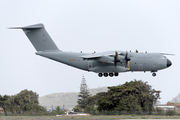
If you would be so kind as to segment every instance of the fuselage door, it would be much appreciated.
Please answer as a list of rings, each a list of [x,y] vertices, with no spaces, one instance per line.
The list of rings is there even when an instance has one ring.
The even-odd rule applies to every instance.
[[[93,67],[93,62],[92,61],[88,61],[88,69],[94,68]]]
[[[143,65],[141,64],[138,65],[139,70],[143,70]]]

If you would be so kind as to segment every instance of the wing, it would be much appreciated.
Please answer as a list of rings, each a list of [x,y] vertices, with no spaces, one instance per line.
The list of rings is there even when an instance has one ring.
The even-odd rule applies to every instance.
[[[95,53],[82,56],[80,56],[81,58],[89,60],[87,59],[94,59],[101,58],[103,56],[108,56],[106,57],[111,56],[112,58],[115,54],[115,51],[109,51],[107,52]],[[121,53],[122,52],[118,52],[119,56]]]
[[[98,53],[90,54],[82,56],[79,56],[85,60],[97,60],[99,62],[109,64],[114,64],[114,58],[115,52],[113,51],[108,51],[110,52],[106,52]],[[119,52],[118,52],[119,55],[123,53]]]
[[[80,56],[81,58],[86,59],[94,59],[99,58],[103,55],[99,54],[93,53],[95,54],[90,54],[82,56]]]

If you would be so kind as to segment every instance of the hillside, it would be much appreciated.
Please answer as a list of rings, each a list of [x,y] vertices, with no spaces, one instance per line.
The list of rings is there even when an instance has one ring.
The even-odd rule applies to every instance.
[[[79,92],[68,92],[64,93],[56,93],[50,94],[40,97],[39,98],[39,104],[46,107],[47,109],[51,109],[50,108],[58,106],[63,107],[64,104],[65,108],[66,109],[73,108],[76,104],[77,106],[77,101]],[[101,87],[97,88],[89,89],[89,91],[91,95],[95,95],[97,93],[102,92],[106,92],[108,90],[107,87]]]
[[[171,102],[175,103],[179,103],[180,101],[180,92],[176,97],[171,100]]]

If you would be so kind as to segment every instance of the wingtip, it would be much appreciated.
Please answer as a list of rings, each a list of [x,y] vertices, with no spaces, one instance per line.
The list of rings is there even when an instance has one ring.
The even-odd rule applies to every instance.
[[[163,55],[171,55],[175,56],[175,54],[171,54],[165,53],[160,53]]]

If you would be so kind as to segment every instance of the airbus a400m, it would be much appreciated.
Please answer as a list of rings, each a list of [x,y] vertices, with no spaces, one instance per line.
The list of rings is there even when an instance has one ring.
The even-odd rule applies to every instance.
[[[10,29],[22,29],[33,45],[37,51],[36,54],[37,55],[51,59],[76,68],[87,71],[91,71],[97,73],[99,77],[105,76],[103,77],[111,76],[109,77],[118,76],[120,72],[137,71],[141,71],[145,72],[148,71],[152,72],[152,75],[155,76],[157,71],[160,70],[167,68],[172,65],[171,61],[164,56],[164,55],[168,55],[170,54],[158,53],[140,53],[136,52],[118,51],[112,51],[97,53],[86,53],[78,52],[80,53],[72,52],[65,52],[61,50],[58,49],[58,48],[47,32],[43,24],[34,24],[36,25],[32,25],[24,27],[14,27]]]

